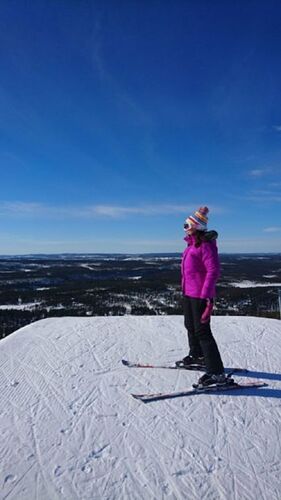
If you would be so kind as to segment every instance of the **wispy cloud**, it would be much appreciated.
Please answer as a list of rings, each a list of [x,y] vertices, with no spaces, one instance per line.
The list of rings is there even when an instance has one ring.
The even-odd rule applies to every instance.
[[[257,169],[253,169],[249,171],[249,173],[250,177],[257,178],[264,177],[262,176],[268,175],[269,171],[270,173],[270,168],[261,168]]]
[[[17,202],[4,202],[0,203],[0,215],[17,215],[15,216],[21,215],[25,216],[37,214],[42,213],[42,210],[45,211],[47,210],[47,207],[39,203],[27,202],[21,202],[15,201]]]
[[[128,207],[105,205],[100,205],[92,207],[89,207],[89,211],[95,215],[106,216],[116,218],[129,215],[142,215],[146,216],[161,215],[184,214],[194,210],[194,207],[178,205],[164,204],[162,205],[155,205],[133,206]]]
[[[54,206],[32,202],[4,202],[0,203],[0,216],[29,217],[36,217],[66,218],[124,218],[132,215],[137,216],[150,216],[173,215],[182,214],[186,216],[194,211],[199,205],[198,203],[190,205],[164,204],[155,205],[149,204],[145,204],[137,206],[99,205],[79,206]],[[224,209],[220,207],[210,206],[211,213],[216,214],[224,213]]]
[[[118,80],[116,71],[114,74],[110,69],[105,57],[103,33],[102,26],[103,24],[102,15],[96,19],[92,40],[93,45],[92,50],[92,61],[94,70],[98,78],[102,83],[104,91],[110,94],[111,98],[113,98],[116,107],[120,110],[121,117],[125,112],[129,113],[131,120],[133,119],[138,124],[148,126],[152,124],[152,118],[151,113],[143,109],[137,98],[130,94],[124,85]]]
[[[266,203],[280,203],[281,201],[281,193],[272,191],[273,190],[256,190],[258,191],[254,191],[245,198],[246,199],[250,201]]]
[[[281,125],[277,125],[273,126],[273,129],[278,132],[281,132]]]
[[[105,82],[108,77],[108,73],[105,67],[104,60],[102,53],[102,21],[101,16],[97,15],[93,29],[92,38],[92,60],[94,67],[101,82]]]
[[[276,233],[281,232],[281,225],[280,227],[276,226],[274,227],[270,227],[264,228],[264,232],[269,233]]]
[[[281,188],[281,182],[272,182],[268,184],[269,187],[276,188]]]

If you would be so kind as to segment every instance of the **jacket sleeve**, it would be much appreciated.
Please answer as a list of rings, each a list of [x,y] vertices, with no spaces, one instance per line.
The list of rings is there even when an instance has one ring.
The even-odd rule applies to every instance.
[[[207,272],[201,293],[201,298],[212,298],[214,295],[214,291],[216,282],[220,274],[220,266],[217,247],[216,244],[207,242],[202,245],[202,261],[205,268]]]
[[[185,250],[182,256],[181,267],[181,287],[183,294],[185,291],[185,272],[184,263],[186,256],[186,250]]]

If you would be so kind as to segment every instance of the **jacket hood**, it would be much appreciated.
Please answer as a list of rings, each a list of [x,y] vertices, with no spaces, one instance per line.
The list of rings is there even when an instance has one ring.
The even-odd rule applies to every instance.
[[[212,241],[217,239],[218,238],[218,234],[217,231],[213,230],[209,231],[206,231],[204,235],[204,240],[207,241]]]

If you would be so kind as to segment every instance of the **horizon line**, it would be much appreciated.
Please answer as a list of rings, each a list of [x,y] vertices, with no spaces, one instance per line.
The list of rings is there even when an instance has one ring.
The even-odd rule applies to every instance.
[[[104,252],[56,252],[46,253],[42,252],[38,253],[14,254],[0,254],[0,259],[6,257],[16,257],[53,256],[60,256],[69,255],[69,256],[73,255],[80,256],[84,255],[91,256],[110,255],[129,256],[134,255],[132,256],[143,255],[182,255],[183,252],[155,252],[150,252]],[[219,252],[219,255],[281,255],[281,252],[229,252],[223,251],[225,252]]]

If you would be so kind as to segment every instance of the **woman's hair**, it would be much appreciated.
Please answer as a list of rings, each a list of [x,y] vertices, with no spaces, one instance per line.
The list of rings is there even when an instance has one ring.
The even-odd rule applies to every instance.
[[[195,234],[194,232],[195,240],[195,247],[199,248],[204,240],[205,242],[205,233],[204,231],[196,230]]]

